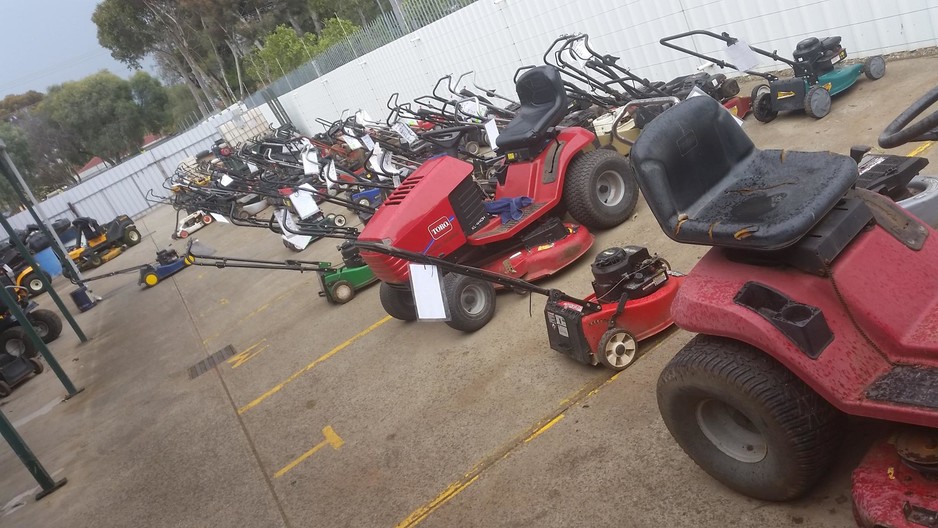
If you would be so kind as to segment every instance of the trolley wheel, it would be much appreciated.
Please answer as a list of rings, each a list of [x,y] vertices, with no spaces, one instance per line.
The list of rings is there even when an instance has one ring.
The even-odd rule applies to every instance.
[[[638,356],[637,351],[637,343],[633,336],[621,328],[614,328],[607,331],[601,336],[596,354],[597,358],[602,365],[613,370],[619,371],[623,370],[632,364]]]

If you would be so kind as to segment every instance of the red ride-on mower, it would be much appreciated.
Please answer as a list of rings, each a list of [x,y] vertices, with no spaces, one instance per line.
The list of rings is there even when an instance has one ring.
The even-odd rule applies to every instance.
[[[630,217],[639,194],[627,160],[611,150],[591,150],[595,135],[582,127],[555,128],[569,109],[562,79],[555,67],[541,65],[522,74],[516,83],[521,109],[497,138],[498,151],[505,154],[507,169],[500,174],[494,201],[530,198],[532,204],[522,209],[521,219],[505,221],[486,212],[484,193],[472,178],[473,165],[447,156],[431,159],[412,174],[385,201],[361,233],[359,240],[380,243],[531,281],[551,275],[576,260],[588,250],[594,240],[587,228],[612,228]],[[451,320],[446,324],[469,333],[483,327],[494,315],[495,289],[489,282],[452,273],[443,279]],[[408,285],[409,274],[406,260],[366,251],[361,254],[381,282],[380,298],[387,313],[401,320],[416,320],[416,312]],[[564,223],[560,218],[565,208],[580,225]]]
[[[837,452],[845,414],[894,422],[897,433],[874,448],[853,474],[854,513],[861,526],[936,527],[938,503],[938,233],[881,194],[854,187],[859,171],[852,158],[828,152],[759,151],[718,103],[700,96],[670,108],[647,126],[630,152],[636,177],[648,203],[664,232],[675,241],[713,247],[686,277],[671,309],[676,325],[699,334],[679,352],[661,374],[657,387],[659,408],[666,426],[685,452],[706,472],[735,491],[763,500],[788,501],[804,494],[825,474]],[[938,99],[936,88],[890,125],[879,141],[887,149],[912,140],[938,139],[938,112],[901,131],[911,120]]]

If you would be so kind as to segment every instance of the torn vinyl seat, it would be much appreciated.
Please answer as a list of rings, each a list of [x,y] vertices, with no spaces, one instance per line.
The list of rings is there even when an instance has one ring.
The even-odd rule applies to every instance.
[[[826,152],[797,152],[757,149],[727,111],[714,98],[694,97],[674,106],[648,124],[632,149],[631,158],[635,175],[648,204],[665,233],[677,242],[742,249],[773,250],[789,247],[800,239],[837,204],[858,178],[857,164],[849,157]]]
[[[521,75],[515,85],[521,106],[517,114],[500,133],[496,142],[500,151],[507,152],[528,149],[528,155],[532,157],[538,153],[547,141],[549,130],[559,124],[567,112],[568,102],[561,75],[555,67],[546,65],[532,68]]]

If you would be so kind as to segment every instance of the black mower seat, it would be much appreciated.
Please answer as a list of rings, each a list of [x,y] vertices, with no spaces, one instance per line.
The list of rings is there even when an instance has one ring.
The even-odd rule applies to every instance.
[[[558,70],[552,66],[545,65],[532,68],[521,75],[515,85],[521,106],[517,114],[499,135],[496,142],[500,151],[512,151],[527,148],[538,148],[545,142],[549,128],[558,125],[567,112],[568,101],[561,76]]]
[[[815,37],[811,37],[804,39],[797,44],[792,56],[797,60],[805,60],[811,58],[812,55],[818,55],[825,51],[831,50],[837,48],[841,42],[841,36],[832,36],[821,39]]]
[[[796,242],[836,205],[858,178],[857,165],[851,158],[827,152],[794,152],[757,149],[727,111],[715,99],[695,96],[664,112],[645,127],[631,151],[631,158],[636,178],[649,205],[665,233],[677,242],[725,247],[767,250],[781,249]]]

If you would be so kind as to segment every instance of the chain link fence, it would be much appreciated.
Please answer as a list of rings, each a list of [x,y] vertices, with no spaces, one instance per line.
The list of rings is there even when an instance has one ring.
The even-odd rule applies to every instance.
[[[269,99],[279,97],[336,69],[362,56],[463,8],[477,0],[404,0],[400,5],[400,12],[387,12],[379,16],[364,27],[346,36],[343,41],[335,44],[308,62],[246,98],[245,103],[250,109],[263,104]]]

